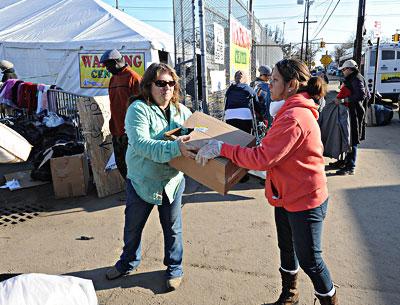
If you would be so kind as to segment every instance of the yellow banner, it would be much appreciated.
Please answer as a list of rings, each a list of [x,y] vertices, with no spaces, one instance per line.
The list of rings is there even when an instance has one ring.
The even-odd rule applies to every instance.
[[[400,73],[398,72],[396,73],[389,73],[381,74],[381,83],[396,83],[400,82]]]
[[[111,75],[100,62],[100,59],[103,53],[79,53],[80,84],[80,88],[108,88]],[[145,65],[145,58],[144,53],[121,53],[124,58],[125,62],[136,72],[140,75],[144,75]]]
[[[231,15],[230,20],[230,79],[233,80],[235,72],[239,70],[243,70],[247,72],[250,77],[251,61],[251,32],[238,21],[233,17]]]

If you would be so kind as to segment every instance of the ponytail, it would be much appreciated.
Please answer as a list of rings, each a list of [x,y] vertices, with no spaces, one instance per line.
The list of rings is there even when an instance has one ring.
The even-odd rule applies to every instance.
[[[308,93],[311,97],[316,97],[314,98],[320,99],[326,95],[327,93],[327,86],[326,82],[320,77],[314,76],[307,81],[307,84],[302,91],[304,92],[304,91]]]
[[[275,64],[275,66],[279,73],[283,78],[286,83],[288,83],[292,80],[297,80],[298,86],[297,93],[303,92],[307,92],[311,97],[315,97],[319,99],[325,96],[327,92],[327,84],[322,78],[318,77],[311,77],[310,73],[307,66],[302,62],[296,59],[284,59]]]

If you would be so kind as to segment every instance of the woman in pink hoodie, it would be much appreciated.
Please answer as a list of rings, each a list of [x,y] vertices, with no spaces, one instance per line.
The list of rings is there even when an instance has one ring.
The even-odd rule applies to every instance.
[[[275,64],[270,85],[272,101],[285,100],[283,105],[276,115],[271,128],[259,147],[249,148],[231,145],[214,140],[210,141],[198,151],[196,158],[197,162],[204,164],[210,159],[221,156],[231,159],[235,164],[241,167],[254,170],[267,171],[265,191],[268,202],[275,207],[275,217],[280,253],[281,265],[279,270],[282,278],[282,292],[279,298],[274,304],[281,305],[298,304],[299,298],[297,287],[297,277],[300,266],[313,282],[315,293],[321,304],[338,304],[338,298],[329,271],[322,258],[322,251],[321,240],[323,221],[326,215],[328,202],[328,191],[324,169],[323,148],[318,122],[318,107],[311,98],[310,93],[315,94],[316,89],[310,81],[310,73],[308,69],[302,62],[291,59],[285,59]]]

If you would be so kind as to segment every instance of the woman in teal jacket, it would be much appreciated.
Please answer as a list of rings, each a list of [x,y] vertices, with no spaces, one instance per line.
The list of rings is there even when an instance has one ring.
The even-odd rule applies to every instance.
[[[153,63],[144,73],[140,87],[140,96],[128,108],[125,120],[125,128],[128,139],[128,147],[126,155],[127,172],[127,197],[125,213],[124,246],[121,256],[115,267],[107,272],[106,277],[110,280],[115,279],[137,268],[141,260],[141,233],[154,205],[157,205],[164,236],[164,263],[167,267],[166,274],[166,284],[168,289],[173,290],[179,287],[183,277],[182,262],[183,249],[182,242],[181,200],[185,185],[183,174],[168,165],[168,161],[181,155],[194,158],[195,154],[189,150],[189,145],[185,143],[190,136],[183,136],[174,141],[164,140],[164,133],[177,127],[181,127],[183,123],[191,114],[188,108],[178,102],[180,89],[178,81],[178,77],[173,69],[167,65]]]

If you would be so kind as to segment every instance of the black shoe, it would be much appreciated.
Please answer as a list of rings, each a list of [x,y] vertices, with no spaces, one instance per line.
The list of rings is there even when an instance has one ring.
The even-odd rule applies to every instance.
[[[341,169],[337,171],[336,170],[336,175],[343,175],[341,176],[350,175],[354,175],[355,173],[354,169],[344,168]]]
[[[329,163],[326,167],[326,169],[341,169],[345,167],[346,166],[345,161],[346,160],[337,160],[339,161]]]
[[[126,273],[122,273],[117,270],[115,266],[113,267],[106,272],[106,275],[105,275],[108,280],[114,280],[118,278],[124,276],[122,275],[126,275]]]

